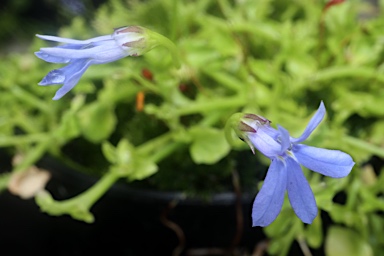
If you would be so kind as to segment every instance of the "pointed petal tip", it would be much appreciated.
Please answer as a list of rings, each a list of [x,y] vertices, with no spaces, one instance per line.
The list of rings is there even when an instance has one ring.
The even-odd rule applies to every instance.
[[[317,109],[315,113],[310,120],[307,126],[301,136],[297,138],[292,138],[291,141],[292,143],[296,144],[306,140],[310,135],[313,132],[323,119],[326,113],[326,109],[324,104],[322,100],[318,109]]]
[[[263,223],[262,221],[258,220],[252,222],[252,227],[265,227],[271,224],[273,221],[270,223]]]
[[[317,215],[314,216],[309,219],[302,219],[300,218],[302,222],[309,225],[312,224]]]
[[[44,39],[45,41],[45,37],[48,37],[46,35],[36,34],[35,35],[35,36],[41,39]]]

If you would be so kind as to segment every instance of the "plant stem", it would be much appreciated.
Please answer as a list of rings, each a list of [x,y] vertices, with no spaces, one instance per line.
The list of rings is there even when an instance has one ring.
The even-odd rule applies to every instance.
[[[164,144],[168,143],[169,141],[172,137],[172,133],[170,132],[163,134],[149,141],[148,141],[141,145],[136,148],[136,149],[139,154],[146,155],[151,155],[149,154],[157,149],[162,148]]]
[[[87,208],[90,208],[98,199],[104,195],[107,190],[121,177],[118,173],[109,171],[104,175],[103,175],[101,179],[96,182],[93,186],[83,193],[78,196],[75,197],[68,200],[68,202],[72,202],[73,201],[78,200],[83,202]]]
[[[380,82],[384,82],[384,76],[375,70],[371,68],[358,67],[338,66],[340,67],[335,66],[337,67],[332,67],[327,69],[321,70],[313,75],[313,76],[309,78],[312,82],[316,82],[338,78],[353,77],[371,79],[375,79]]]
[[[160,89],[150,82],[145,79],[139,75],[135,74],[132,75],[132,76],[139,81],[141,85],[150,91],[157,94],[161,94],[161,93]]]
[[[106,192],[120,177],[119,173],[113,172],[108,172],[96,183],[86,191],[79,195],[69,199],[61,201],[57,201],[52,198],[50,194],[46,191],[42,192],[35,196],[36,203],[40,206],[41,210],[50,214],[57,216],[65,214],[69,214],[72,218],[90,223],[94,222],[94,216],[89,211],[92,206],[99,198],[103,196]]]
[[[345,136],[347,137],[343,137],[343,141],[352,146],[359,147],[357,148],[363,149],[367,151],[380,157],[384,157],[384,149],[380,147],[374,145],[360,139],[355,138],[350,136]]]
[[[161,150],[157,150],[154,154],[150,156],[150,158],[153,162],[157,163],[161,161],[163,159],[168,156],[183,145],[182,143],[178,142],[175,142],[168,144],[161,148]]]
[[[181,66],[180,58],[177,47],[176,46],[171,40],[164,36],[155,32],[148,30],[147,31],[148,35],[149,33],[149,37],[159,45],[161,45],[167,48],[170,52],[174,62],[177,68],[180,68]]]
[[[20,145],[39,142],[44,141],[47,139],[47,134],[45,133],[39,133],[37,134],[30,134],[14,136],[0,136],[0,147],[6,147],[11,146]]]
[[[212,111],[216,111],[220,109],[228,109],[239,107],[245,104],[245,97],[236,96],[236,97],[220,99],[208,101],[193,103],[190,104],[179,109],[175,111],[176,114],[180,116],[182,115],[186,115],[198,113],[202,113]]]
[[[302,238],[296,239],[299,245],[302,252],[303,252],[304,256],[312,256],[312,254],[309,248],[304,239],[305,238],[300,237]]]
[[[13,170],[14,172],[23,171],[24,171],[29,167],[39,160],[46,152],[48,148],[51,144],[52,142],[50,138],[49,137],[45,139],[47,140],[41,142],[35,146],[30,148],[20,164],[16,165]]]

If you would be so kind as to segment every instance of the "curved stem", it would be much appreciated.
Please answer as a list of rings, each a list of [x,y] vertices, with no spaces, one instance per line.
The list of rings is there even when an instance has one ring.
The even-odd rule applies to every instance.
[[[115,172],[108,172],[96,183],[86,191],[79,195],[69,199],[61,201],[57,201],[53,199],[51,195],[47,191],[43,191],[36,195],[35,199],[41,210],[55,216],[66,214],[70,215],[72,218],[90,223],[94,222],[94,215],[89,211],[92,206],[99,198],[103,196],[108,189],[120,178],[119,174]]]
[[[180,58],[177,47],[176,46],[171,40],[164,36],[155,32],[149,30],[146,32],[150,35],[149,36],[156,44],[161,45],[167,48],[170,52],[172,56],[174,62],[177,68],[180,68],[181,65]]]

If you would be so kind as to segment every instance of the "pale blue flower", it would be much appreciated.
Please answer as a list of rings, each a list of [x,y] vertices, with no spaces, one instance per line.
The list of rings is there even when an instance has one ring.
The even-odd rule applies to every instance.
[[[272,223],[277,217],[281,210],[283,203],[286,189],[287,191],[289,200],[295,213],[303,222],[308,224],[312,223],[318,212],[316,202],[312,191],[301,169],[300,164],[311,170],[330,177],[337,178],[347,177],[355,163],[349,154],[336,150],[330,150],[299,144],[308,138],[324,117],[326,111],[322,101],[317,111],[308,124],[303,134],[298,138],[291,137],[286,129],[279,125],[277,130],[271,127],[269,121],[262,117],[254,115],[248,116],[247,119],[242,120],[242,125],[238,127],[243,131],[243,137],[254,151],[253,147],[272,160],[268,170],[263,186],[257,195],[252,208],[252,220],[253,226],[266,226]]]
[[[56,47],[42,48],[34,54],[41,59],[53,63],[69,63],[64,67],[50,71],[42,80],[39,84],[43,86],[49,85],[64,84],[56,93],[53,99],[58,100],[73,88],[90,65],[97,64],[102,64],[112,62],[128,56],[138,56],[153,48],[156,44],[149,44],[146,35],[146,29],[136,26],[117,28],[112,35],[107,35],[85,40],[77,40],[45,35],[37,35],[39,38],[50,41],[65,43]]]

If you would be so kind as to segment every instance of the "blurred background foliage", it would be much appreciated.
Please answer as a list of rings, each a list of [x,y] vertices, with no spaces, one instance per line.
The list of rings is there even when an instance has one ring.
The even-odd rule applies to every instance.
[[[228,117],[235,112],[243,111],[262,115],[288,129],[294,137],[300,135],[322,99],[327,109],[327,117],[308,141],[312,146],[343,150],[350,154],[357,164],[349,176],[343,179],[330,179],[304,170],[314,192],[320,211],[313,225],[305,225],[297,218],[286,200],[281,214],[273,224],[263,230],[270,240],[267,251],[271,255],[286,255],[295,240],[306,255],[312,250],[321,248],[326,255],[381,255],[384,250],[383,187],[384,127],[384,35],[383,1],[368,1],[278,0],[207,0],[191,1],[161,0],[59,1],[43,0],[39,1],[3,1],[0,5],[0,39],[2,60],[0,64],[0,146],[11,155],[21,152],[25,160],[13,167],[13,171],[20,171],[35,163],[47,153],[81,170],[98,175],[118,169],[135,186],[147,185],[167,190],[186,190],[190,195],[211,193],[229,189],[224,183],[231,183],[231,172],[237,168],[242,179],[243,189],[255,194],[267,168],[268,160],[258,154],[253,156],[244,144],[240,151],[230,150],[224,139],[223,128]],[[49,34],[81,39],[112,33],[113,29],[127,25],[140,25],[167,36],[178,46],[183,66],[176,70],[166,49],[156,48],[142,57],[125,59],[102,66],[92,66],[84,75],[73,91],[59,101],[51,101],[57,87],[41,87],[36,84],[56,65],[44,63],[32,54],[40,48],[52,44],[34,38],[34,34]],[[145,97],[143,108],[137,106],[137,93],[144,93]],[[123,158],[127,154],[135,156],[135,162],[128,165]],[[9,175],[5,172],[0,183],[4,189]]]

